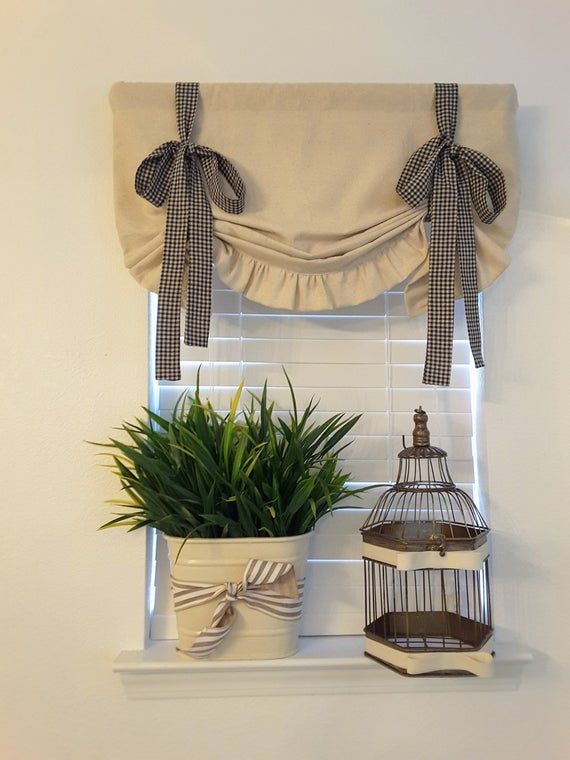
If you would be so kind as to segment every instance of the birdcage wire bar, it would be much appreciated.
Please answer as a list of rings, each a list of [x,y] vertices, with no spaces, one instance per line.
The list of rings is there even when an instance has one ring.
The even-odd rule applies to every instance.
[[[478,649],[488,640],[492,632],[492,625],[488,559],[478,571],[450,569],[426,569],[401,572],[391,565],[365,558],[364,565],[366,595],[365,600],[365,631],[366,635],[384,644],[407,651],[428,652],[463,651]]]

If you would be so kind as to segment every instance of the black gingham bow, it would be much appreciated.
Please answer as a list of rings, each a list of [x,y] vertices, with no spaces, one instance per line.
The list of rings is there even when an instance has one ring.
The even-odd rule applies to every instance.
[[[187,306],[184,339],[186,345],[207,346],[210,322],[213,255],[213,218],[209,198],[226,213],[239,214],[244,210],[245,187],[236,169],[227,158],[209,148],[191,142],[191,134],[198,103],[199,83],[177,83],[175,90],[176,113],[180,140],[166,142],[150,153],[142,162],[136,172],[135,185],[136,193],[158,207],[168,202],[167,208],[163,258],[158,298],[156,345],[156,379],[180,380],[180,324],[181,292],[185,268],[188,267]],[[232,199],[225,195],[220,184],[220,173],[225,179],[237,197]]]
[[[439,136],[433,138],[412,154],[401,175],[396,188],[399,195],[414,208],[428,200],[428,216],[432,222],[429,259],[428,328],[423,383],[449,386],[451,372],[454,324],[455,266],[457,254],[470,344],[476,368],[484,366],[482,354],[478,304],[477,266],[474,226],[471,210],[472,203],[481,221],[490,224],[506,206],[506,189],[504,176],[500,168],[485,154],[454,144],[458,104],[458,85],[435,83],[435,107]]]

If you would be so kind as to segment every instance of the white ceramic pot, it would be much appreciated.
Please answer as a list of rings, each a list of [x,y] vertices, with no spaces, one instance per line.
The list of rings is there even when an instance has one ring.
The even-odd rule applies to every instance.
[[[298,536],[277,538],[196,539],[187,540],[166,536],[172,575],[181,581],[206,583],[215,585],[227,582],[239,582],[243,580],[244,572],[249,559],[258,559],[293,563],[297,581],[305,577],[310,534]],[[241,600],[234,602],[236,617],[231,630],[224,640],[210,657],[214,659],[228,659],[239,660],[284,658],[293,654],[297,651],[300,620],[292,621],[275,618],[249,607]],[[209,626],[220,598],[203,604],[176,612],[179,642],[178,649],[187,652],[202,629]]]

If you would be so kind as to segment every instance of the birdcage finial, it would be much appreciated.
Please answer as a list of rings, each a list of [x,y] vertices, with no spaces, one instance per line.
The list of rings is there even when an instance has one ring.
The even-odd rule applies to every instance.
[[[414,419],[415,426],[413,432],[413,446],[430,447],[430,433],[427,426],[428,416],[421,406],[415,410]]]

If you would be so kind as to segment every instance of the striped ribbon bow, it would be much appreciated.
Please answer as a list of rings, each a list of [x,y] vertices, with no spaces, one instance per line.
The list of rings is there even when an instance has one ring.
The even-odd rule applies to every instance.
[[[484,366],[482,354],[478,304],[478,291],[475,234],[471,209],[473,205],[481,221],[490,224],[506,206],[506,189],[504,176],[500,168],[485,154],[454,144],[458,105],[458,85],[435,83],[435,107],[439,136],[432,138],[412,154],[405,166],[395,190],[413,208],[428,200],[428,217],[432,223],[429,257],[428,326],[426,357],[423,380],[424,384],[449,385],[451,373],[454,324],[455,277],[455,260],[458,259],[470,345],[476,367]]]
[[[232,605],[237,601],[243,601],[249,607],[275,618],[286,620],[297,620],[301,617],[304,583],[304,579],[296,582],[293,564],[265,560],[249,559],[242,582],[228,582],[216,585],[194,582],[190,583],[171,577],[175,611],[178,612],[223,597],[214,612],[210,625],[200,632],[190,648],[185,653],[197,658],[207,657],[217,648],[229,633],[235,620],[235,611]]]
[[[159,287],[156,342],[156,379],[180,380],[180,317],[182,285],[186,266],[188,270],[187,305],[184,339],[186,345],[207,346],[210,322],[213,255],[213,217],[209,198],[226,213],[239,214],[244,210],[245,187],[239,173],[227,158],[209,148],[193,143],[191,137],[199,96],[199,83],[177,83],[175,89],[176,113],[180,140],[166,142],[151,152],[142,162],[136,171],[135,186],[136,193],[158,207],[167,202],[163,260]],[[231,199],[225,195],[220,182],[220,174],[224,177],[236,197]]]

